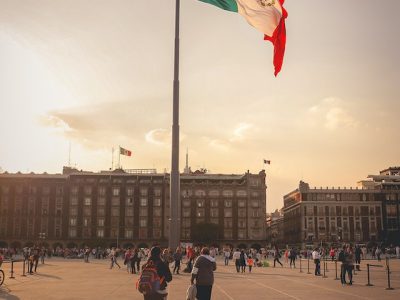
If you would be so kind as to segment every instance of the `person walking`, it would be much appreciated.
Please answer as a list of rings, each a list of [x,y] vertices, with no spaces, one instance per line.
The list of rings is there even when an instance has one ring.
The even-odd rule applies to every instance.
[[[238,248],[237,248],[233,254],[232,258],[235,262],[235,265],[237,273],[241,272],[240,271],[240,252]]]
[[[319,276],[321,275],[320,270],[320,262],[321,256],[318,250],[320,249],[316,248],[312,253],[312,257],[314,261],[315,265],[315,276]]]
[[[247,256],[244,250],[242,249],[240,253],[240,265],[241,273],[244,273],[246,269],[246,266]]]
[[[282,268],[283,266],[284,265],[280,262],[279,258],[281,257],[281,255],[279,251],[278,247],[276,247],[274,253],[274,269],[276,265],[276,261],[277,262],[281,265]]]
[[[119,269],[121,268],[117,261],[117,256],[115,248],[112,248],[111,252],[110,253],[111,264],[110,267],[111,270],[114,266],[115,265],[117,265]]]
[[[182,258],[182,255],[180,247],[177,247],[176,251],[173,256],[174,262],[174,266],[173,273],[179,274],[180,267]]]
[[[212,287],[214,282],[214,273],[213,273],[216,269],[216,263],[215,259],[210,256],[209,248],[204,247],[201,251],[201,254],[196,260],[193,267],[191,279],[192,286],[196,281],[196,286],[197,292],[196,299],[201,300],[211,300]]]
[[[150,256],[147,261],[142,267],[142,273],[146,272],[146,270],[155,267],[158,276],[160,280],[160,286],[158,290],[153,292],[149,294],[144,294],[144,300],[166,300],[168,295],[167,288],[168,282],[172,282],[172,275],[169,268],[168,263],[162,260],[161,255],[161,251],[160,247],[156,246],[150,249]],[[140,277],[139,280],[140,283]]]
[[[354,255],[352,247],[348,247],[347,251],[345,254],[345,265],[346,271],[348,275],[349,281],[349,285],[352,285],[353,272],[354,266]]]

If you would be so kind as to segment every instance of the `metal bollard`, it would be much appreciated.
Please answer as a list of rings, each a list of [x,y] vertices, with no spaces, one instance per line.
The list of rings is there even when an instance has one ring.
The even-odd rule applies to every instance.
[[[338,275],[337,265],[337,261],[335,258],[335,271],[336,275],[335,276],[335,280],[339,280]]]
[[[367,274],[368,284],[367,282],[366,286],[373,286],[370,282],[370,266],[371,265],[367,264]]]
[[[328,265],[328,260],[326,256],[325,255],[326,268],[326,272],[329,272]]]
[[[299,261],[300,259],[300,273],[303,273],[302,268],[302,262],[301,264],[302,260],[300,256]]]
[[[326,262],[327,261],[323,260],[323,264],[324,268],[323,278],[327,278],[326,273],[325,275],[326,271]]]
[[[387,286],[386,290],[393,290],[392,286],[391,288],[390,279],[390,274],[389,259],[390,258],[386,257],[386,265],[387,271],[388,287]]]
[[[307,274],[311,274],[310,270],[309,265],[310,260],[308,256],[307,266],[307,270],[308,268]]]
[[[21,261],[23,262],[23,273],[24,274],[20,275],[26,277],[25,270],[26,272],[25,265],[25,260]]]
[[[14,267],[14,262],[15,261],[11,260],[11,271],[10,272],[11,276],[8,278],[13,279],[15,279],[14,274],[13,265]]]

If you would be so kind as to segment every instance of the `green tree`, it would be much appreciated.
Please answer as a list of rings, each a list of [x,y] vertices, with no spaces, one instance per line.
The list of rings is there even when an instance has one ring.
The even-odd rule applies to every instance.
[[[218,240],[218,225],[211,223],[198,223],[200,224],[195,224],[192,228],[192,239],[194,242],[198,242],[207,244],[214,241]]]

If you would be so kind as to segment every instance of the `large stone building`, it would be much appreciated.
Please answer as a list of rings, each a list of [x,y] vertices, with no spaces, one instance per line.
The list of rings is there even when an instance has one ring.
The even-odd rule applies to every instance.
[[[0,244],[18,247],[37,242],[41,239],[51,246],[58,244],[64,246],[81,245],[102,246],[130,244],[148,246],[156,242],[167,246],[169,230],[169,174],[156,173],[156,170],[119,170],[96,173],[80,171],[65,167],[63,174],[0,174]],[[265,243],[265,226],[266,196],[265,171],[258,174],[226,175],[198,172],[181,175],[181,241],[192,241],[192,230],[196,223],[213,223],[218,225],[218,239],[213,242],[221,246],[228,243],[234,245],[243,244],[248,246]]]
[[[400,242],[399,227],[400,216],[399,212],[400,186],[400,168],[396,167],[381,171],[379,175],[368,175],[369,180],[360,181],[357,188],[310,188],[308,183],[301,182],[296,190],[284,196],[284,238],[287,244],[308,245],[313,245],[321,243],[333,243],[346,242],[367,243],[371,241],[396,242]]]
[[[284,227],[284,219],[282,209],[269,214],[267,214],[266,225],[266,238],[267,244],[270,248],[274,245],[281,245],[285,243],[284,236],[283,237]]]

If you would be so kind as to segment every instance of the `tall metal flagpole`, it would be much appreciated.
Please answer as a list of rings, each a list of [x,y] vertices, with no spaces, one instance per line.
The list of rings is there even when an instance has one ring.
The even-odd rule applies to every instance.
[[[175,25],[175,38],[174,61],[174,71],[173,94],[173,114],[172,137],[172,154],[171,165],[170,188],[170,220],[169,243],[169,248],[172,250],[179,246],[180,242],[180,187],[179,160],[179,34],[180,12],[180,0],[176,0]]]

